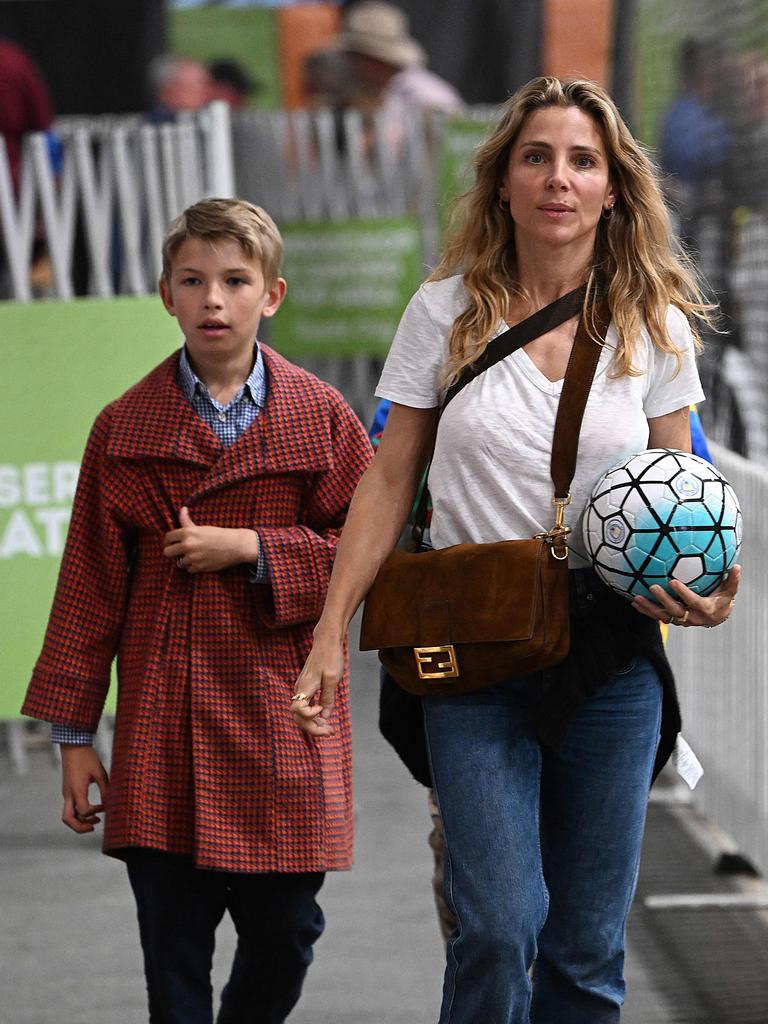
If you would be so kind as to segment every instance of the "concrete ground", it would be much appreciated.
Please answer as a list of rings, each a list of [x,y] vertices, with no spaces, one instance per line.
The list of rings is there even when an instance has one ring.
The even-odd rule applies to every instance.
[[[13,778],[5,754],[0,761],[0,887],[3,899],[0,938],[0,1024],[141,1024],[147,1017],[134,909],[122,864],[101,855],[96,835],[78,837],[61,826],[58,770],[44,745],[33,753],[29,774]],[[429,1024],[437,1019],[441,990],[442,948],[431,898],[431,856],[426,841],[429,826],[425,789],[412,782],[376,729],[376,661],[372,655],[354,656],[357,841],[356,866],[351,873],[329,876],[320,898],[328,922],[300,1003],[291,1018],[291,1024]],[[660,986],[658,951],[653,940],[656,919],[641,907],[644,891],[641,878],[637,943],[634,947],[631,929],[627,970],[630,993],[622,1024],[725,1023],[726,1017],[688,1016],[669,996],[687,983],[670,970]],[[226,920],[220,928],[214,980],[220,990],[234,945],[232,928]],[[652,870],[664,864],[664,850],[655,848],[653,813],[647,842]],[[680,845],[675,856],[684,856],[693,839],[681,822],[671,825]],[[768,993],[762,1015],[753,1020],[768,1021]],[[750,1024],[753,1018],[745,1015],[737,1024]]]

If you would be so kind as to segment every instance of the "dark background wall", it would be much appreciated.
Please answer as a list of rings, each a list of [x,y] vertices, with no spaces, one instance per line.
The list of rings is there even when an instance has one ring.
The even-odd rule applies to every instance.
[[[518,87],[541,72],[542,29],[543,25],[541,0],[443,0],[438,4],[433,0],[396,0],[410,18],[412,33],[429,52],[431,69],[451,82],[469,103],[500,103]]]
[[[166,49],[166,16],[164,0],[10,0],[0,0],[0,34],[18,42],[35,58],[49,86],[57,114],[84,113],[130,112],[146,109],[145,70],[148,61]]]
[[[48,83],[58,114],[81,113],[132,112],[146,108],[145,71],[148,62],[168,46],[168,20],[165,0],[0,0],[0,33],[22,44],[36,59]],[[542,35],[542,0],[439,0],[396,0],[410,18],[412,33],[429,53],[430,67],[457,87],[469,103],[495,103],[503,101],[517,87],[541,71]]]

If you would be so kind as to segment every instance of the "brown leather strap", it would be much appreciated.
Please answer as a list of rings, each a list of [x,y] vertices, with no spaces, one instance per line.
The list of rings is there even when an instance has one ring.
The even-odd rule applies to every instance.
[[[564,499],[568,496],[576,465],[580,432],[585,408],[602,349],[602,345],[589,336],[583,315],[578,326],[561,391],[554,433],[551,462],[551,473],[557,499]],[[609,312],[605,303],[598,303],[593,309],[592,324],[595,335],[604,342],[609,320]]]

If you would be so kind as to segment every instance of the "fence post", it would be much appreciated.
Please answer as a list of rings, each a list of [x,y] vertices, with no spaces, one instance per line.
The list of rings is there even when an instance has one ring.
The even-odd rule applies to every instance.
[[[611,76],[611,94],[625,121],[631,126],[634,114],[632,101],[634,74],[634,29],[637,17],[637,0],[614,0],[614,11],[612,33]]]
[[[4,137],[0,135],[0,225],[10,273],[13,296],[17,301],[30,301],[32,296],[29,274],[29,266],[31,253],[34,204],[34,184],[31,166],[27,162],[23,163],[19,206],[17,210],[13,185]]]
[[[6,723],[6,733],[8,746],[9,758],[13,772],[17,775],[25,775],[29,769],[29,758],[27,748],[27,740],[24,722],[14,720]]]
[[[214,101],[200,114],[200,122],[203,133],[203,146],[206,175],[205,189],[208,195],[223,198],[235,197],[236,192],[234,162],[230,113],[228,105],[222,101]]]
[[[57,203],[55,179],[51,165],[47,139],[45,133],[34,133],[25,140],[35,174],[40,205],[45,231],[48,252],[53,272],[54,286],[56,297],[62,299],[71,299],[73,295],[71,276],[71,243],[74,224],[74,189],[69,187],[61,191],[61,201]],[[70,184],[72,180],[69,175],[66,180]]]
[[[127,281],[129,293],[136,295],[146,294],[147,288],[141,264],[140,239],[140,205],[136,188],[137,171],[129,145],[125,128],[117,127],[110,138],[115,176],[119,222],[121,230],[121,277]],[[122,280],[120,291],[126,291]]]
[[[90,259],[90,274],[94,293],[101,298],[112,297],[113,293],[111,278],[111,259],[112,203],[113,187],[110,149],[105,146],[102,151],[100,172],[98,181],[91,150],[92,140],[90,133],[85,129],[78,129],[73,136],[74,156],[77,165],[85,229]]]
[[[158,150],[158,135],[156,127],[143,125],[139,133],[139,140],[146,204],[149,259],[149,271],[154,284],[160,276],[162,268],[161,250],[164,237],[164,226],[165,222]]]

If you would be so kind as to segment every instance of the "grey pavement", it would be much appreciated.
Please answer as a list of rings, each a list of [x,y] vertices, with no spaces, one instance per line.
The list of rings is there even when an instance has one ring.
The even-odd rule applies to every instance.
[[[122,864],[101,855],[97,836],[77,837],[60,825],[59,772],[45,746],[33,753],[29,774],[12,778],[5,754],[0,761],[0,891],[3,895],[0,946],[0,1024],[140,1024],[147,1019],[134,907]],[[300,1003],[290,1024],[432,1024],[437,1019],[442,975],[442,948],[431,898],[431,856],[426,841],[429,825],[425,790],[413,782],[376,730],[377,667],[374,655],[353,655],[357,838],[355,870],[329,876],[320,898],[328,922]],[[676,810],[653,806],[645,856],[648,864],[631,922],[627,973],[630,993],[622,1020],[626,1024],[765,1024],[768,1019],[767,965],[754,951],[768,934],[750,913],[751,931],[739,957],[751,957],[755,969],[739,982],[759,1010],[744,1010],[739,1018],[723,1013],[684,957],[702,955],[689,938],[702,930],[694,912],[682,932],[669,924],[682,916],[644,909],[644,896],[655,891],[681,891],[680,872],[695,863],[685,891],[699,891],[704,884],[727,890],[733,885],[710,876],[711,856],[698,848]],[[222,986],[234,945],[232,928],[226,920],[220,928],[214,974],[216,991]],[[717,973],[717,931],[707,918],[713,953],[705,967],[712,992],[724,991]],[[738,941],[745,942],[743,910]],[[725,957],[729,978],[735,971]],[[727,940],[733,953],[733,934]]]

